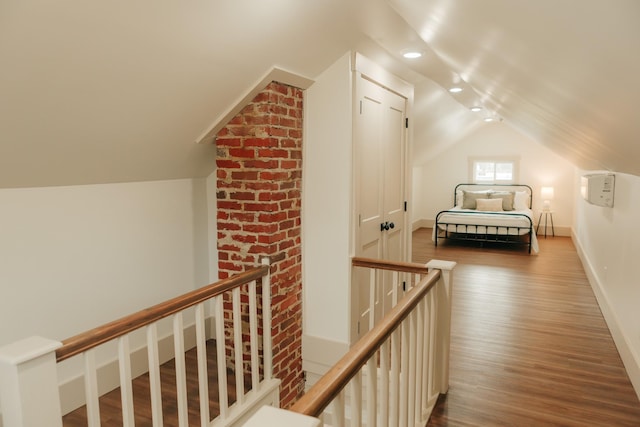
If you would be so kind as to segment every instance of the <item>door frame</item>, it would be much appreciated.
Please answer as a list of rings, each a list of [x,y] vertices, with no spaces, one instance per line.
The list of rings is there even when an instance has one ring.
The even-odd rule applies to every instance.
[[[405,115],[410,125],[412,121],[412,114],[414,98],[414,90],[413,86],[394,75],[359,53],[354,52],[351,59],[352,97],[353,101],[352,118],[352,124],[357,122],[359,111],[359,101],[361,94],[361,89],[358,80],[364,78],[400,96],[405,98]],[[412,126],[407,126],[405,130],[405,136],[406,146],[404,164],[404,198],[408,205],[404,215],[404,236],[405,246],[404,251],[405,257],[410,258],[412,245],[411,238],[412,224],[411,220],[412,194],[411,176],[412,176],[410,163],[413,137]],[[359,239],[359,222],[358,215],[359,209],[358,188],[360,184],[357,182],[358,170],[355,141],[357,128],[354,124],[353,129],[352,160],[353,158],[352,173],[352,233],[350,237],[350,255],[355,256]],[[354,276],[352,267],[349,283],[350,289],[350,317],[349,340],[352,346],[359,337],[358,331],[359,303],[358,291],[354,285]]]

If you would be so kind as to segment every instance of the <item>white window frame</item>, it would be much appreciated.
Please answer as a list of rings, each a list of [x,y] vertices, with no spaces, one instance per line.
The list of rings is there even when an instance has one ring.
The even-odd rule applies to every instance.
[[[469,157],[469,165],[468,170],[470,182],[478,184],[517,184],[519,181],[519,157],[515,156],[484,156],[480,157]],[[495,171],[494,174],[494,179],[490,180],[477,180],[475,172],[477,163],[492,163],[496,164],[501,163],[508,163],[512,164],[512,180],[501,180],[495,179]]]

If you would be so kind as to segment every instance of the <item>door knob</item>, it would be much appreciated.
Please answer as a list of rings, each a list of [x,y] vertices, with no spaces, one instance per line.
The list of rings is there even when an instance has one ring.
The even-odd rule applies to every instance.
[[[391,221],[388,225],[389,228],[392,229],[395,227],[394,223],[392,222]]]
[[[390,226],[389,222],[383,222],[385,223],[381,223],[380,227],[381,231],[389,230]],[[392,226],[391,228],[393,228]]]

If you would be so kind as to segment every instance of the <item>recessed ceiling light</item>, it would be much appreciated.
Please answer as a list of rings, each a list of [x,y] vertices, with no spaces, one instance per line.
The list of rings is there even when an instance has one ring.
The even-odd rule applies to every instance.
[[[454,93],[458,93],[462,91],[463,89],[462,87],[454,86],[449,89],[449,92]]]
[[[478,106],[474,106],[469,109],[474,112],[478,112],[482,110],[482,107]]]
[[[403,57],[409,59],[414,59],[419,58],[422,56],[422,52],[416,51],[407,51],[403,53]]]
[[[495,120],[493,117],[485,117],[483,120],[486,122],[491,122]]]

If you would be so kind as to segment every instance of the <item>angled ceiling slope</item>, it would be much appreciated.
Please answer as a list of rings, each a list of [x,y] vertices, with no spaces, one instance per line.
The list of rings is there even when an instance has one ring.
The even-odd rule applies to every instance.
[[[274,67],[255,83],[247,93],[242,96],[235,102],[231,108],[217,117],[206,131],[196,139],[196,143],[201,144],[208,143],[210,144],[215,143],[215,137],[222,128],[247,105],[252,101],[254,97],[270,83],[275,81],[302,89],[307,89],[313,82],[313,80],[279,68]]]
[[[640,122],[637,118],[637,104],[640,97],[640,48],[640,2],[633,0],[594,1],[570,0],[559,2],[551,0],[528,1],[490,0],[479,2],[460,0],[435,1],[389,0],[392,6],[445,64],[471,86],[480,96],[485,107],[494,111],[517,129],[585,169],[604,169],[640,175]]]

